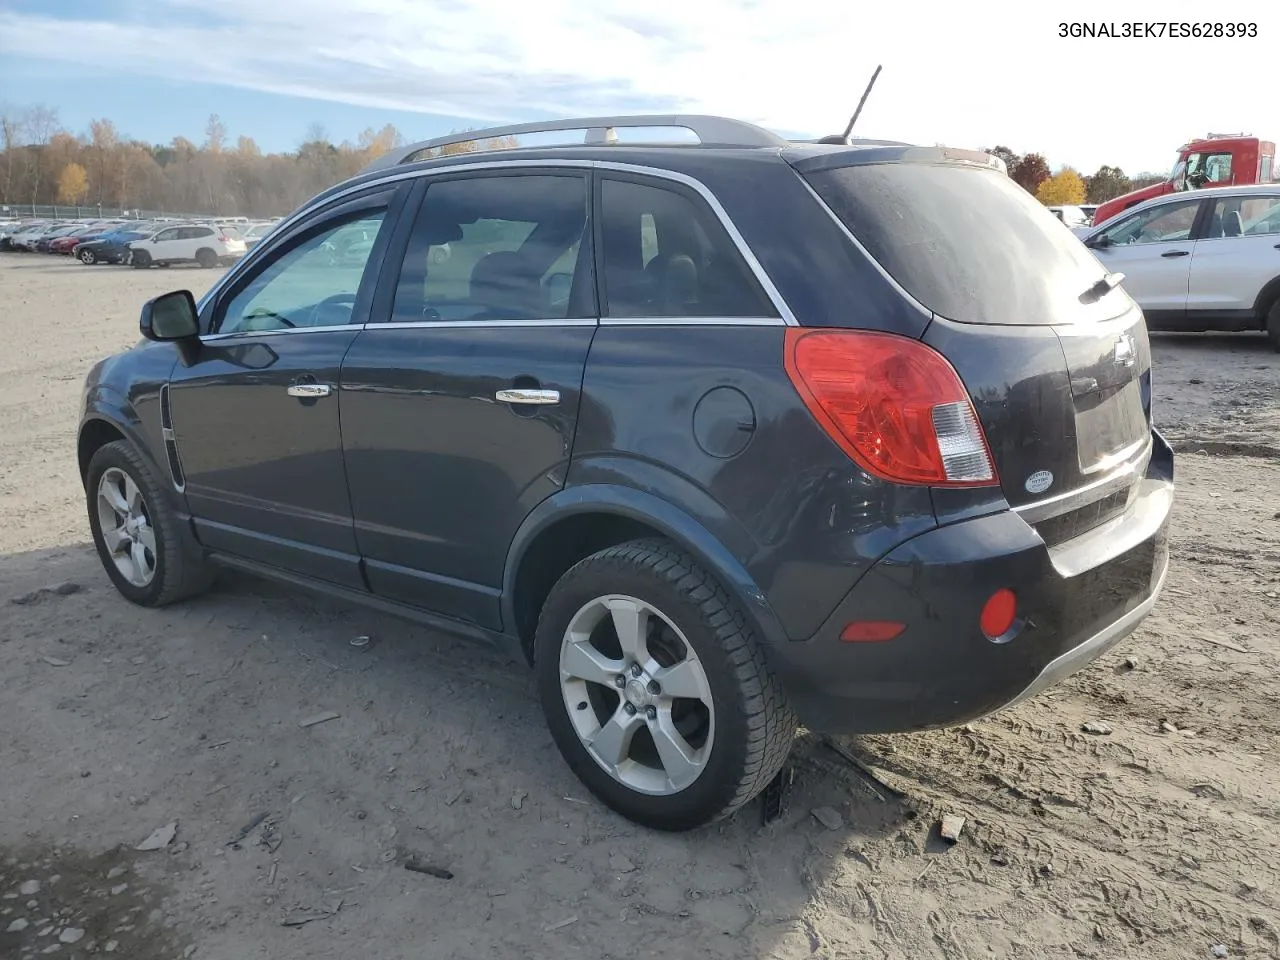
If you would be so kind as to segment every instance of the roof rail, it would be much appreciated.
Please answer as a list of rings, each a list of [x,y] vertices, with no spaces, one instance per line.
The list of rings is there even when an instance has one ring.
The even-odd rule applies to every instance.
[[[362,172],[390,167],[420,159],[423,152],[455,144],[490,140],[544,132],[586,130],[584,144],[609,144],[617,142],[616,128],[684,128],[694,133],[702,144],[748,147],[786,147],[788,141],[754,124],[718,116],[673,114],[666,115],[605,116],[534,122],[466,131],[415,143],[395,149],[372,162]]]

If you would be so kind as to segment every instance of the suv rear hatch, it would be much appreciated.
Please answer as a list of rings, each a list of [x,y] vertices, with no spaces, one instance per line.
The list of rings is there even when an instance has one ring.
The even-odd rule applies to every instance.
[[[904,294],[933,316],[921,339],[947,357],[962,379],[984,428],[1006,500],[1033,522],[1049,545],[1065,541],[1123,512],[1150,457],[1150,350],[1143,313],[1121,287],[1108,286],[1106,269],[1053,214],[977,152],[901,147],[799,148],[783,154],[857,244]]]

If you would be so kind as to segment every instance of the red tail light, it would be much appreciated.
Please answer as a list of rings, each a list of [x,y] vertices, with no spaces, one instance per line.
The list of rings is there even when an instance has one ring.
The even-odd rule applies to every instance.
[[[787,328],[785,370],[811,413],[831,438],[864,470],[890,482],[937,486],[990,486],[999,483],[987,442],[967,392],[956,371],[941,354],[921,342],[896,335],[864,331]]]
[[[224,235],[219,235],[217,239],[220,242],[226,243],[230,239]]]

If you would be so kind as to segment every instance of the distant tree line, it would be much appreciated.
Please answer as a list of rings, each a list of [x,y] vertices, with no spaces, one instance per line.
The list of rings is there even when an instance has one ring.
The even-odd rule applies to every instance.
[[[1072,167],[1064,166],[1053,174],[1046,158],[1040,153],[1017,154],[1006,146],[997,146],[983,150],[1003,160],[1012,179],[1046,205],[1062,205],[1099,204],[1139,188],[1164,181],[1166,177],[1160,174],[1144,173],[1129,178],[1120,167],[1103,165],[1091,176],[1084,176]]]
[[[231,137],[218,115],[209,117],[201,145],[179,136],[167,144],[150,144],[122,135],[110,119],[93,120],[85,133],[76,134],[63,129],[56,110],[40,105],[24,108],[0,108],[0,204],[100,205],[104,208],[189,211],[217,215],[276,216],[288,213],[325,188],[351,176],[385,152],[406,142],[394,125],[366,129],[354,142],[333,143],[321,125],[312,123],[294,152],[264,153],[250,136]],[[476,141],[443,148],[442,153],[468,152],[477,148]],[[492,142],[489,146],[512,146],[510,139]]]
[[[57,111],[42,104],[23,108],[0,108],[0,204],[34,204],[95,205],[118,209],[177,210],[218,215],[273,216],[286,214],[326,187],[351,176],[384,153],[406,142],[394,125],[365,129],[354,142],[333,143],[321,124],[311,124],[294,152],[263,153],[250,136],[231,137],[218,115],[209,117],[201,145],[179,136],[166,144],[149,144],[123,135],[109,119],[92,120],[87,131],[77,135],[61,127]],[[1099,203],[1165,177],[1146,173],[1132,178],[1116,167],[1102,165],[1091,177],[1065,166],[1054,174],[1042,153],[1018,154],[1005,145],[985,150],[1005,161],[1011,178],[1046,204]],[[470,152],[480,144],[475,140],[442,148],[441,153]],[[484,142],[488,148],[516,146],[514,138]]]

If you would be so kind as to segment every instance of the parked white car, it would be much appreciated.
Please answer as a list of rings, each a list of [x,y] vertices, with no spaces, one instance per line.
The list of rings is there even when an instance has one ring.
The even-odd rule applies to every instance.
[[[1084,234],[1083,241],[1109,271],[1124,274],[1123,286],[1144,310],[1150,330],[1219,331],[1265,330],[1280,351],[1280,183],[1243,186],[1210,188],[1152,198]]]
[[[153,265],[166,266],[174,263],[193,262],[204,268],[212,267],[239,259],[247,251],[244,240],[228,234],[215,225],[198,223],[189,223],[163,227],[150,237],[129,243],[131,265],[137,268],[145,268]]]

